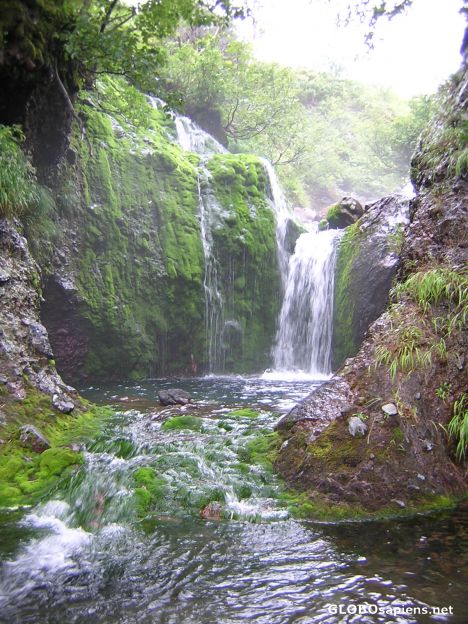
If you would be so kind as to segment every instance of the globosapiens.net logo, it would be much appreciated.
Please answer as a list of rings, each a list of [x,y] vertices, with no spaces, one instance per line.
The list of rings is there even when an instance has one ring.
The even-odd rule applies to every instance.
[[[404,605],[396,606],[384,605],[386,606],[368,603],[341,603],[337,604],[329,603],[326,607],[327,612],[332,615],[376,615],[399,616],[413,616],[417,615],[440,616],[454,615],[453,606]]]

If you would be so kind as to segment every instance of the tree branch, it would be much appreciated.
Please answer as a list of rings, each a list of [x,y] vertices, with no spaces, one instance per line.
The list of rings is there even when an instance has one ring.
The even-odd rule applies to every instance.
[[[72,115],[79,125],[81,132],[81,137],[85,139],[88,145],[89,150],[91,155],[93,153],[92,146],[90,141],[87,135],[83,122],[76,112],[72,102],[68,93],[59,75],[56,64],[54,67],[54,72],[56,81],[68,107]]]

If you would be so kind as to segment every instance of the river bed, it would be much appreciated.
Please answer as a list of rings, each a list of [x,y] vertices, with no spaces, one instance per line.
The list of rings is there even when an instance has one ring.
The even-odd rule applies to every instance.
[[[107,423],[98,439],[87,444],[84,464],[72,478],[60,483],[49,499],[28,512],[3,512],[0,521],[0,621],[5,623],[89,624],[198,624],[250,622],[262,624],[365,622],[466,622],[466,600],[468,549],[466,513],[461,508],[455,513],[381,522],[318,523],[291,519],[282,495],[285,489],[266,462],[253,462],[279,416],[321,383],[305,378],[275,379],[273,374],[262,377],[213,377],[185,380],[149,380],[143,383],[121,384],[81,389],[90,400],[116,406],[117,414]],[[193,394],[194,405],[163,410],[157,402],[157,390],[179,386]],[[200,510],[214,500],[222,509],[222,520],[200,518]],[[162,425],[169,416],[176,417],[174,428]],[[145,512],[146,499],[145,489],[154,496]],[[432,607],[448,609],[445,614],[431,614]]]

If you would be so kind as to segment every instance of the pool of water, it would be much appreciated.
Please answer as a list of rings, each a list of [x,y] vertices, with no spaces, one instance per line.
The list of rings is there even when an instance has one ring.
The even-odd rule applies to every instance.
[[[268,438],[278,416],[318,385],[307,379],[235,378],[160,380],[84,389],[89,399],[118,406],[117,415],[108,422],[99,438],[87,444],[84,466],[71,478],[60,484],[48,499],[27,512],[3,512],[0,518],[0,621],[7,623],[202,624],[256,622],[263,624],[363,622],[466,622],[468,543],[466,510],[430,517],[419,516],[402,521],[321,524],[291,519],[282,500],[283,487],[266,462],[251,462],[261,440]],[[196,403],[183,408],[160,408],[156,399],[158,389],[182,387],[192,393]],[[200,510],[213,500],[221,507],[223,520],[201,519]],[[172,428],[162,425],[168,417],[191,417],[189,429]],[[142,514],[141,489],[157,494]],[[432,608],[446,608],[446,613],[432,614]],[[141,480],[155,474],[157,482]]]

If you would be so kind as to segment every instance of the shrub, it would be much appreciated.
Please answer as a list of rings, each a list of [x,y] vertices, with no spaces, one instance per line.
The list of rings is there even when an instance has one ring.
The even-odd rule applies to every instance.
[[[24,155],[19,144],[24,138],[18,126],[7,127],[0,124],[0,217],[12,217],[17,216],[36,205],[39,199],[38,188],[36,184],[35,171]]]

